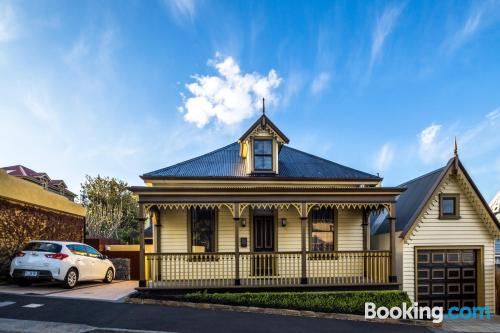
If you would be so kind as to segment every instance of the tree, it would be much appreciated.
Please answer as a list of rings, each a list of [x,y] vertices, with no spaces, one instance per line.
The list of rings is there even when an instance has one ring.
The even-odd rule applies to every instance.
[[[127,183],[114,178],[97,176],[93,177],[86,175],[86,179],[82,186],[79,200],[87,210],[86,217],[86,229],[89,237],[94,238],[112,238],[119,239],[126,243],[134,243],[138,237],[138,223],[136,219],[138,205],[136,200],[127,188]]]

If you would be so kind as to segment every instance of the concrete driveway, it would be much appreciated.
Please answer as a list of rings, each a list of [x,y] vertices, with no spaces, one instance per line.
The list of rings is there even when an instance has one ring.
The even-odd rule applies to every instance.
[[[138,281],[115,281],[110,284],[99,282],[79,282],[74,289],[66,289],[56,282],[35,283],[28,287],[23,287],[12,284],[8,284],[0,285],[0,294],[35,295],[68,298],[91,299],[95,300],[116,301],[120,301],[133,292],[138,285]]]

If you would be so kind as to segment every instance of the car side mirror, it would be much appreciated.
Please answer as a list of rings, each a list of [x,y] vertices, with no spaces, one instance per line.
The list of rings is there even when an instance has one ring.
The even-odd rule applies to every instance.
[[[103,260],[108,259],[108,256],[101,254],[99,258]]]

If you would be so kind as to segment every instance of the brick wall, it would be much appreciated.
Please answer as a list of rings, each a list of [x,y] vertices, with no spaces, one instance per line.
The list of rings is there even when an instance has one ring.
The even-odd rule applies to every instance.
[[[84,217],[47,210],[30,205],[6,200],[0,198],[0,275],[4,275],[8,270],[10,263],[10,257],[17,251],[23,248],[24,245],[31,240],[54,240],[83,242],[84,238]]]

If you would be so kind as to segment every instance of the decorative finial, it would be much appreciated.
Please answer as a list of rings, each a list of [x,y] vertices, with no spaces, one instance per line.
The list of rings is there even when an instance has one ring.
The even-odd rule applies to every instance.
[[[265,98],[262,98],[262,112],[264,116],[265,114]]]
[[[458,157],[458,149],[456,136],[455,135],[454,148],[454,156],[457,157]]]

